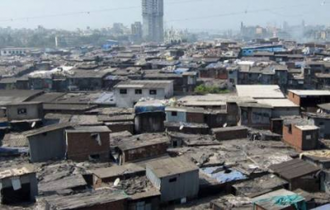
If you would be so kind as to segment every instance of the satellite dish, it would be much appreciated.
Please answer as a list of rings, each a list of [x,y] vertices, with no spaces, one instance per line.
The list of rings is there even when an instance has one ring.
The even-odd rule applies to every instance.
[[[182,130],[183,130],[184,126],[185,125],[181,125],[179,129]]]
[[[120,178],[117,178],[114,183],[114,186],[117,187],[118,186],[120,182]]]
[[[226,122],[223,126],[224,128],[227,127],[227,123]]]

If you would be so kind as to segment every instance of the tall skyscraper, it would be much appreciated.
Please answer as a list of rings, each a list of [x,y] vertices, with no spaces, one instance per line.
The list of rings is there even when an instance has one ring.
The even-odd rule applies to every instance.
[[[141,22],[135,22],[135,23],[131,25],[131,37],[132,35],[131,39],[133,42],[138,43],[142,42],[143,35],[143,31]]]
[[[142,0],[143,30],[143,36],[146,41],[159,42],[163,42],[164,38],[164,26],[163,22],[164,12],[164,1],[162,0]]]

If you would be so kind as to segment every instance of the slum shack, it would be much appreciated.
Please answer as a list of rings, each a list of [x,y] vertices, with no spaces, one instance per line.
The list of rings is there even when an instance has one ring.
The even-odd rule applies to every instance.
[[[287,143],[297,150],[301,151],[308,150],[314,150],[319,148],[320,146],[319,135],[319,127],[312,125],[309,121],[298,116],[294,116],[292,117],[288,117],[284,118],[283,127],[283,141]]]
[[[319,191],[320,187],[319,183],[319,179],[316,175],[321,169],[318,167],[312,164],[300,159],[294,159],[289,161],[278,164],[272,165],[268,168],[281,178],[285,180],[289,183],[289,189],[291,190],[295,190],[299,188],[305,190],[309,192],[315,192]]]
[[[36,176],[36,172],[34,170],[33,166],[29,165],[19,168],[14,168],[10,169],[0,172],[0,192],[1,204],[10,205],[19,204],[17,203],[34,202],[35,198],[38,194],[38,184]]]
[[[248,130],[246,127],[242,126],[236,126],[234,127],[216,128],[212,129],[212,133],[215,135],[216,139],[220,141],[225,140],[242,139],[243,139],[247,138],[248,134]]]
[[[72,175],[60,179],[54,180],[48,178],[39,181],[38,186],[39,184],[39,194],[42,195],[47,195],[60,194],[64,192],[67,193],[72,193],[76,192],[83,191],[88,188],[87,187],[87,183],[82,175]]]
[[[67,157],[72,160],[76,161],[97,160],[104,161],[109,160],[110,152],[110,129],[106,126],[85,126],[81,127],[77,127],[71,130],[66,130],[67,153]]]
[[[169,139],[166,135],[153,133],[155,134],[143,134],[132,136],[133,137],[124,138],[115,145],[114,153],[113,155],[116,161],[121,165],[130,162],[137,162],[161,156],[166,154],[169,143]]]
[[[134,123],[132,120],[131,122],[127,121],[128,122],[106,122],[105,125],[113,132],[120,132],[127,131],[131,133],[134,133]]]
[[[164,125],[166,130],[172,132],[180,132],[188,134],[209,134],[209,128],[207,124],[203,123],[193,123],[175,122],[165,122]]]
[[[176,132],[169,132],[167,133],[170,138],[171,143],[171,147],[174,148],[185,146],[188,147],[196,147],[205,146],[220,145],[221,143],[215,139],[212,135],[200,135],[188,134]]]
[[[146,175],[156,189],[157,188],[161,193],[161,203],[167,203],[173,201],[183,201],[197,197],[199,189],[199,170],[197,166],[185,157],[179,157],[175,158],[169,158],[158,160],[152,161],[146,164]]]
[[[40,162],[52,160],[61,160],[65,158],[66,148],[65,130],[73,127],[68,123],[58,124],[43,127],[39,129],[30,132],[27,137],[29,143],[30,155],[30,160],[33,162]]]
[[[230,195],[232,194],[228,195],[222,196],[220,198],[213,200],[210,202],[210,206],[212,210],[223,210],[227,209],[236,210],[249,210],[253,209],[253,205],[251,199],[247,197],[238,196]]]
[[[232,185],[238,182],[240,182],[248,179],[248,177],[247,176],[237,169],[224,166],[210,166],[208,167],[204,167],[200,168],[200,195],[207,195],[212,193],[216,194],[217,193],[233,193]]]
[[[40,126],[44,117],[43,106],[41,102],[23,102],[19,103],[12,103],[7,105],[6,108],[6,115],[11,125],[14,129],[23,130],[28,130],[37,126]]]
[[[124,192],[120,191],[100,190],[101,191],[88,192],[79,194],[63,196],[59,195],[56,195],[38,198],[38,203],[40,206],[44,206],[43,210],[49,210],[53,209],[60,210],[80,210],[84,209],[93,210],[109,209],[118,210],[126,210],[127,195],[124,194]]]
[[[322,113],[303,113],[303,116],[310,120],[315,126],[319,127],[319,137],[322,139],[330,139],[330,114]]]
[[[96,105],[80,104],[68,104],[50,103],[46,103],[48,104],[43,104],[43,108],[45,113],[52,113],[71,114],[84,114],[84,113],[93,109],[97,107]]]
[[[135,132],[138,133],[164,132],[162,131],[166,130],[164,128],[164,122],[166,118],[165,111],[165,105],[162,101],[156,100],[146,100],[148,101],[139,102],[134,106],[135,110]]]
[[[108,183],[115,182],[116,179],[125,180],[133,177],[146,175],[145,174],[145,169],[135,164],[125,164],[127,165],[118,166],[114,166],[107,168],[101,168],[90,171],[93,175],[93,184],[94,188],[98,188],[102,186],[102,183]]]
[[[325,149],[321,150],[313,150],[307,151],[300,153],[300,158],[319,167],[323,169],[330,169],[330,150],[328,149]]]
[[[288,182],[274,175],[269,174],[264,176],[256,178],[252,180],[244,181],[244,182],[233,185],[233,187],[235,190],[235,195],[238,196],[245,196],[251,198],[253,198],[276,190],[288,188]]]
[[[290,100],[297,105],[298,105],[304,110],[310,112],[316,112],[318,108],[318,104],[330,103],[330,91],[328,90],[289,90],[288,93],[288,99]]]
[[[180,107],[168,107],[165,109],[166,115],[166,121],[169,122],[176,122],[195,123],[204,123],[204,111],[206,111],[202,108],[198,108]]]
[[[307,209],[306,204],[305,198],[293,192],[283,189],[279,189],[281,190],[274,191],[267,194],[262,195],[251,200],[254,204],[254,209],[257,210],[280,210]]]

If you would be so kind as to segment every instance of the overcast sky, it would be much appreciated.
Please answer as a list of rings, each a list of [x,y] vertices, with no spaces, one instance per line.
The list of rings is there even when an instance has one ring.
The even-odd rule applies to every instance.
[[[276,24],[280,27],[285,20],[291,24],[300,24],[304,18],[306,24],[321,24],[330,25],[330,0],[164,0],[165,4],[165,23],[166,27],[182,28],[203,30],[214,29],[216,30],[239,29],[241,20],[248,25],[260,25],[265,26],[271,24]],[[128,25],[135,21],[141,21],[141,0],[1,0],[0,7],[0,27],[5,27],[10,26],[14,28],[34,28],[41,25],[47,28],[68,29],[85,28],[89,26],[93,28],[109,27],[115,22],[121,22]]]

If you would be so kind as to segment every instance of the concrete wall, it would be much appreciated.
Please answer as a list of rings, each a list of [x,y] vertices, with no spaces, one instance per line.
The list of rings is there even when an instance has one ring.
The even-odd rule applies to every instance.
[[[29,184],[30,190],[30,201],[35,201],[35,197],[38,196],[38,182],[36,177],[36,173],[33,173],[29,174],[23,175],[19,177],[20,179],[21,185],[28,184]],[[12,183],[10,178],[8,178],[0,181],[1,185],[2,185],[2,189],[7,188],[12,188]],[[0,192],[0,198],[4,195],[1,195],[2,191],[1,189]]]
[[[165,117],[165,113],[161,112],[153,112],[151,113],[145,113],[139,114],[135,116],[135,132],[139,134],[142,133],[162,132],[165,130],[164,125]]]
[[[319,131],[320,138],[330,138],[330,119],[315,118],[311,118],[311,120],[314,124],[314,125],[319,127],[320,128]]]
[[[289,107],[287,108],[274,108],[272,114],[272,118],[278,118],[284,116],[288,116],[299,115],[300,113],[300,108],[298,107]]]
[[[227,122],[228,126],[233,126],[237,125],[240,120],[240,113],[238,105],[235,103],[231,103],[227,102]]]
[[[272,114],[272,110],[270,109],[255,108],[245,107],[241,107],[241,117],[240,125],[242,125],[255,128],[265,128],[269,129],[270,127],[270,122]]]
[[[187,113],[184,111],[179,111],[181,110],[176,111],[172,110],[174,111],[166,111],[166,121],[169,122],[187,122]],[[175,116],[173,116],[172,113],[175,112],[178,114]]]
[[[42,162],[52,160],[61,160],[65,158],[66,147],[66,143],[65,138],[64,129],[58,129],[60,130],[51,131],[45,134],[36,135],[34,136],[28,137],[30,153],[30,160],[33,162]]]
[[[78,132],[80,133],[67,131],[66,134],[67,150],[67,154],[68,158],[73,160],[76,161],[86,161],[90,159],[90,155],[98,155],[100,156],[100,160],[109,160],[110,150],[110,132],[95,133],[89,132]],[[99,144],[96,140],[91,137],[92,134],[99,134],[100,136],[100,140],[101,144]]]
[[[228,123],[227,118],[228,115],[225,113],[211,113],[209,114],[205,114],[205,123],[211,128],[223,127],[224,124],[226,124],[231,126],[232,124],[236,125],[236,123]]]
[[[9,121],[16,120],[21,120],[38,119],[42,119],[43,117],[43,109],[42,104],[23,104],[19,105],[11,105],[7,106],[7,112],[6,110],[7,117]],[[18,114],[18,111],[21,109],[26,109],[26,113],[24,114]]]
[[[157,90],[157,94],[155,95],[150,95],[150,90],[152,89],[142,89],[142,94],[135,94],[135,89],[127,89],[127,94],[120,94],[120,89],[117,88],[114,90],[115,94],[116,103],[117,107],[132,108],[136,102],[137,102],[142,98],[147,98],[147,97],[161,100],[173,96],[173,86],[172,89],[172,94],[169,87],[169,92],[166,92],[166,89],[154,89]]]

